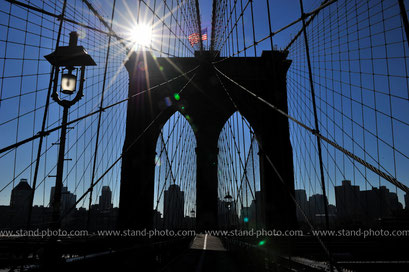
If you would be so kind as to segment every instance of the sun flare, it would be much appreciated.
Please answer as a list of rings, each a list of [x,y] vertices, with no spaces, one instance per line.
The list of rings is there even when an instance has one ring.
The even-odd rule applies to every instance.
[[[131,34],[131,39],[134,43],[136,45],[144,46],[148,46],[151,44],[152,38],[152,30],[150,26],[143,24],[138,24],[132,29]]]

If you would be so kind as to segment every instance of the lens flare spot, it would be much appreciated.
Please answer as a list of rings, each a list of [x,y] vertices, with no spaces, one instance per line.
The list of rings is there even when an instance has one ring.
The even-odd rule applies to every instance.
[[[249,218],[248,217],[244,217],[244,222],[247,223],[249,222]]]
[[[263,246],[266,242],[267,241],[263,240],[258,243],[259,246]]]
[[[78,36],[79,39],[83,39],[86,38],[86,34],[85,30],[81,29],[79,29],[77,30]]]
[[[145,71],[145,63],[142,61],[141,60],[138,64],[138,69],[141,71]]]
[[[180,99],[180,95],[177,93],[175,93],[174,96],[175,100],[179,101]]]
[[[172,102],[170,98],[169,97],[165,97],[165,100],[164,98],[166,106],[169,107],[172,105]]]
[[[160,157],[156,156],[155,157],[155,166],[160,166],[161,165],[161,161]]]

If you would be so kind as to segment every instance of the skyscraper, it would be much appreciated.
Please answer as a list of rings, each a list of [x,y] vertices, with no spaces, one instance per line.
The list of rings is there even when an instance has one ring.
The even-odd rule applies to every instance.
[[[306,220],[302,213],[308,215],[309,210],[308,207],[308,202],[306,192],[305,190],[299,189],[300,190],[295,190],[295,198],[297,202],[300,206],[300,208],[296,207],[296,211],[297,219],[304,222]],[[300,209],[301,207],[301,211]]]
[[[398,200],[397,194],[389,191],[389,189],[385,186],[381,186],[378,188],[371,188],[373,190],[361,191],[361,197],[363,200],[363,204],[365,207],[365,215],[371,220],[392,216],[394,212],[402,209],[402,204]]]
[[[256,191],[255,194],[255,199],[252,200],[250,207],[250,209],[252,216],[251,220],[255,225],[256,227],[261,228],[264,226],[264,211],[263,206],[264,208],[263,200],[263,196],[261,191]]]
[[[169,186],[168,190],[165,190],[164,195],[164,224],[165,228],[181,228],[183,223],[184,215],[184,192],[180,190],[180,186],[173,184]]]
[[[326,205],[328,209],[328,199],[322,195],[320,194],[315,194],[309,197],[309,208],[310,216],[311,220],[317,224],[324,224],[325,222],[325,207]]]
[[[14,226],[23,226],[27,222],[29,209],[30,205],[30,197],[33,190],[29,184],[28,185],[27,179],[21,179],[18,185],[14,187],[11,193],[10,206],[12,214],[9,221]]]
[[[30,204],[30,196],[32,193],[32,189],[30,185],[28,184],[27,179],[21,179],[19,183],[16,187],[14,187],[11,193],[10,204],[11,208],[28,210],[28,208]]]
[[[311,209],[312,211],[313,209],[314,214],[324,214],[325,212],[325,205],[329,206],[328,205],[328,201],[327,198],[320,194],[315,194],[309,197],[309,202]]]
[[[351,181],[347,180],[343,180],[341,186],[335,186],[335,191],[337,214],[339,220],[344,223],[364,222],[368,224],[373,224],[377,219],[392,216],[394,212],[398,211],[402,209],[402,205],[398,200],[397,194],[393,192],[390,192],[388,188],[384,186],[380,186],[379,188],[374,187],[370,190],[360,191],[359,186],[351,185]]]
[[[335,195],[337,211],[337,216],[342,220],[350,220],[357,219],[363,212],[362,206],[359,201],[363,201],[360,198],[360,190],[359,186],[351,185],[351,180],[343,180],[341,186],[335,186]]]
[[[74,206],[75,206],[76,200],[76,195],[70,192],[67,187],[62,187],[61,198],[61,209],[62,213],[65,213],[66,212]],[[55,191],[55,187],[51,187],[50,198],[50,207],[52,207],[54,196]]]
[[[111,191],[109,186],[103,186],[102,189],[101,195],[99,198],[99,209],[102,211],[108,211],[112,209],[113,208],[113,204],[111,203],[112,197],[112,191]]]

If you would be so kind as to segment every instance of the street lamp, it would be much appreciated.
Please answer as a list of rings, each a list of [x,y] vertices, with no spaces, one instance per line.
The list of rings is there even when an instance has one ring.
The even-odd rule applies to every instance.
[[[193,228],[195,224],[195,220],[194,217],[195,219],[195,214],[196,214],[195,210],[192,208],[190,212],[191,216],[191,224],[193,225],[189,226]]]
[[[225,197],[224,196],[226,206],[227,208],[227,226],[228,228],[230,227],[230,223],[231,211],[233,198],[228,192]]]
[[[55,51],[48,55],[44,56],[49,63],[53,66],[53,91],[51,96],[53,100],[63,107],[63,114],[60,138],[56,180],[55,186],[54,197],[52,201],[53,208],[52,219],[54,228],[59,228],[60,210],[61,204],[63,169],[68,112],[70,107],[80,100],[83,96],[83,87],[85,71],[85,66],[96,66],[95,62],[82,46],[77,46],[78,36],[78,32],[71,32],[68,46],[57,47]],[[78,69],[80,69],[80,76],[78,89],[75,96],[72,100],[60,99],[59,91],[63,94],[70,96],[75,94],[77,86]],[[61,68],[61,86],[58,88],[60,70]]]
[[[232,199],[233,199],[231,195],[228,193],[227,193],[225,197],[224,197],[226,205],[229,211],[231,209]]]

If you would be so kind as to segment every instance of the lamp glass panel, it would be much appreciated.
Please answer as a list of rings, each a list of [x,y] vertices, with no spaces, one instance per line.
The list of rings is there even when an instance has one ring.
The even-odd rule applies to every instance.
[[[61,85],[62,93],[67,94],[73,94],[75,91],[77,78],[75,75],[69,74],[63,74],[62,77],[61,81]]]

